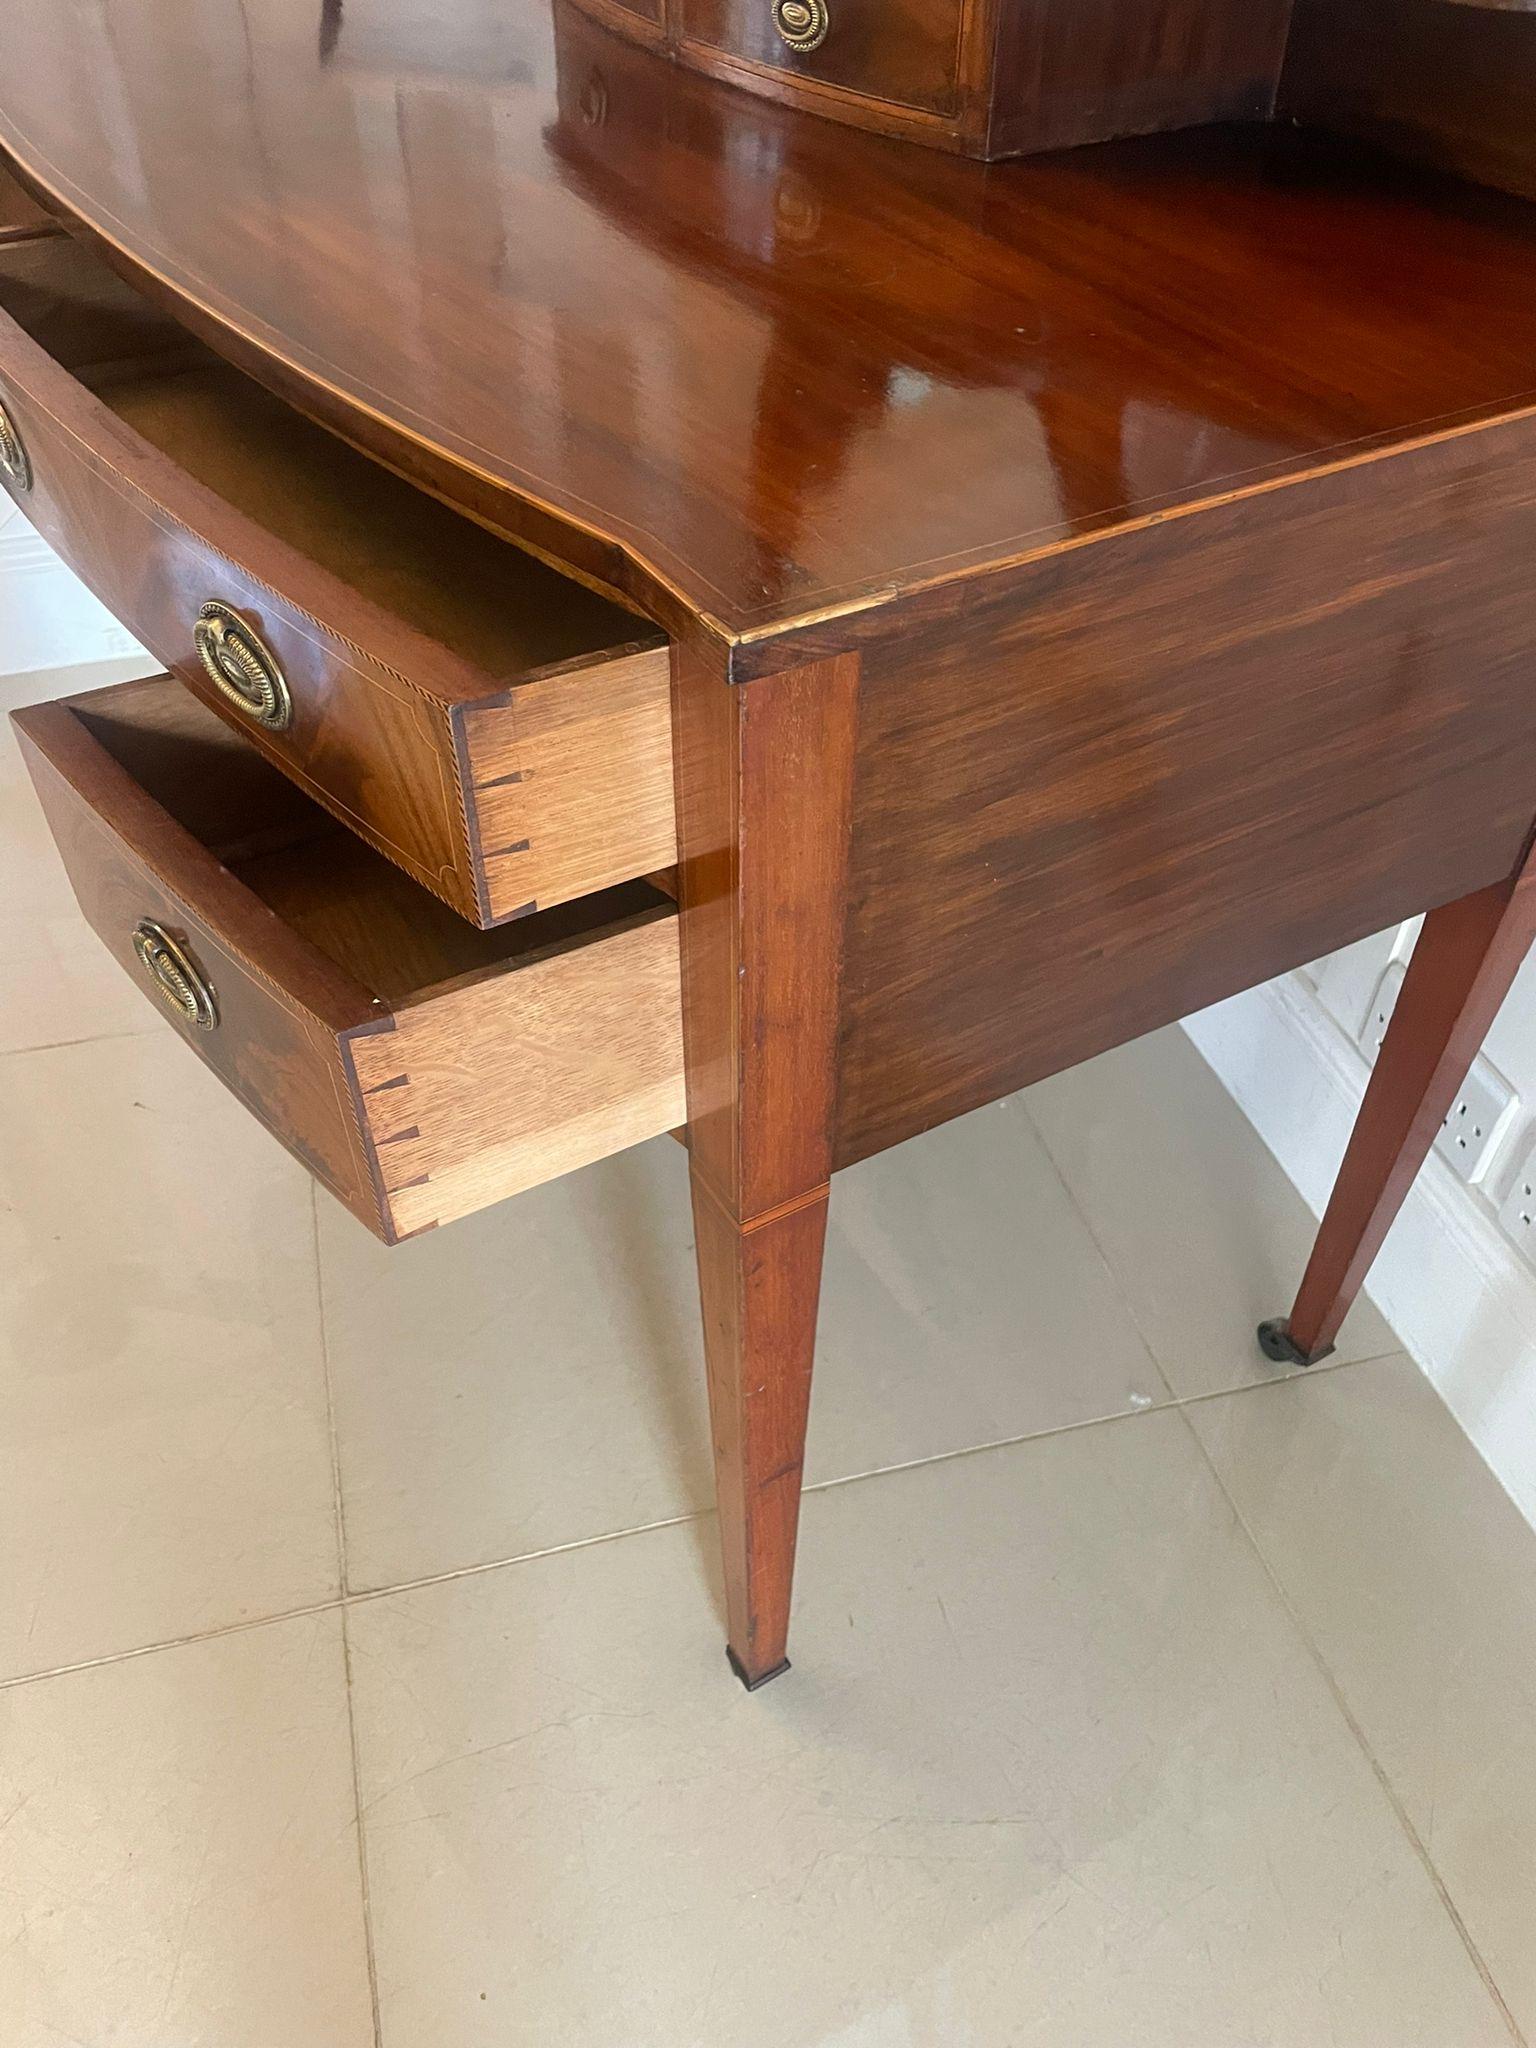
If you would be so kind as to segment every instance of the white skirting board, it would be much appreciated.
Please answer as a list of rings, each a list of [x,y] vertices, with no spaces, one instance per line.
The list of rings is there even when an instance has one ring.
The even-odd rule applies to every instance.
[[[1368,1291],[1529,1522],[1536,1527],[1536,1273],[1502,1235],[1489,1211],[1436,1155],[1430,1156],[1374,1268]],[[1365,1086],[1369,1068],[1358,1050],[1319,1002],[1307,979],[1298,973],[1247,993],[1186,1020],[1185,1030],[1316,1214],[1325,1203]]]

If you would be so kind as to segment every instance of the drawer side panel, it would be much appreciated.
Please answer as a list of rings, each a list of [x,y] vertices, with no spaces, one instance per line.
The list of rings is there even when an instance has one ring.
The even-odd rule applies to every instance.
[[[564,902],[673,864],[676,854],[669,655],[665,647],[628,655],[582,673],[563,672],[521,685],[490,706],[468,708],[461,716],[472,840],[482,851],[483,891],[491,923],[542,905]]]
[[[393,1232],[402,1237],[453,1220],[686,1122],[676,915],[661,913],[516,968],[443,991],[397,1011],[394,1028],[347,1041]]]

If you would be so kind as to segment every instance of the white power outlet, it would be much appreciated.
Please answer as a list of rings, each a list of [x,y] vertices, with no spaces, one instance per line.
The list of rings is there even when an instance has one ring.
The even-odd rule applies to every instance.
[[[1510,1083],[1483,1057],[1476,1059],[1436,1139],[1436,1148],[1462,1180],[1475,1184],[1484,1178],[1516,1114],[1519,1102]]]
[[[1519,1163],[1509,1191],[1498,1211],[1498,1220],[1504,1233],[1528,1261],[1536,1265],[1536,1142]]]
[[[1393,960],[1384,970],[1357,1036],[1357,1041],[1367,1060],[1374,1064],[1393,1014],[1403,985],[1406,969],[1403,961]]]

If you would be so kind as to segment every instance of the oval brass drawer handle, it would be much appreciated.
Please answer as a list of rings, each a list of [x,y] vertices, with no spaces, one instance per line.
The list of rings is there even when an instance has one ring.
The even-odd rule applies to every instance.
[[[32,469],[26,449],[16,425],[4,405],[0,402],[0,474],[16,489],[23,492],[30,490],[32,482]]]
[[[218,1025],[219,1017],[215,993],[184,945],[153,919],[143,919],[133,931],[133,946],[157,994],[177,1015],[200,1030],[213,1031]]]
[[[292,721],[292,702],[281,667],[252,627],[228,606],[214,601],[202,605],[194,630],[195,645],[207,675],[224,698],[245,715],[270,731],[284,731]]]
[[[808,53],[820,47],[829,32],[830,18],[826,0],[773,0],[773,24],[780,38],[788,47],[802,54]]]

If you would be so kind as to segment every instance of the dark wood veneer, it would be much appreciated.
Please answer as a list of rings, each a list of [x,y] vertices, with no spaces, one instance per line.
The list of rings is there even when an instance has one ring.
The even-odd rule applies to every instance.
[[[505,0],[483,80],[459,48],[434,84],[422,79],[422,0],[378,0],[368,11],[369,69],[344,64],[350,22],[325,61],[303,10],[266,0],[166,23],[163,0],[116,0],[110,37],[82,0],[14,0],[0,91],[0,147],[187,322],[286,396],[473,515],[627,594],[670,630],[701,629],[732,652],[737,674],[795,665],[903,624],[875,617],[995,566],[1280,477],[1300,478],[1370,440],[1394,440],[1456,415],[1497,416],[1536,385],[1536,220],[1526,206],[1283,134],[1206,132],[987,168],[807,120],[669,65],[548,0]],[[368,119],[396,50],[398,121]],[[108,140],[125,121],[135,130],[134,175]],[[603,153],[607,136],[623,130],[624,168]],[[509,46],[527,75],[506,83]]]
[[[1368,462],[1337,475],[1045,561],[991,599],[978,587],[963,620],[946,619],[866,655],[850,874],[837,1161],[839,1165],[1508,872],[1536,814],[1527,533],[1536,514],[1536,418]]]
[[[14,713],[24,752],[83,912],[113,955],[155,1001],[133,942],[137,927],[152,919],[185,946],[214,993],[215,1029],[177,1020],[184,1041],[282,1142],[373,1231],[391,1243],[675,1126],[684,1103],[675,907],[643,881],[489,932],[477,931],[331,820],[169,678],[160,677]]]
[[[1414,157],[1510,191],[1536,196],[1536,14],[1479,1],[1459,6],[1436,0],[1296,0],[1295,22],[1281,88],[1281,110],[1285,116],[1375,140]]]
[[[877,132],[985,158],[999,158],[1230,119],[1266,120],[1274,103],[1292,0],[826,0],[824,40],[809,50],[795,49],[778,34],[769,0],[669,0],[635,11],[622,0],[577,0],[587,11],[651,48],[773,100]]]
[[[348,825],[465,916],[486,926],[641,874],[673,853],[666,650],[656,629],[483,532],[303,420],[149,307],[87,250],[60,236],[0,246],[0,395],[28,452],[29,482],[10,490],[45,536],[144,645],[213,710]],[[286,679],[292,716],[271,732],[228,703],[206,674],[194,641],[201,605],[223,602],[260,636]]]

